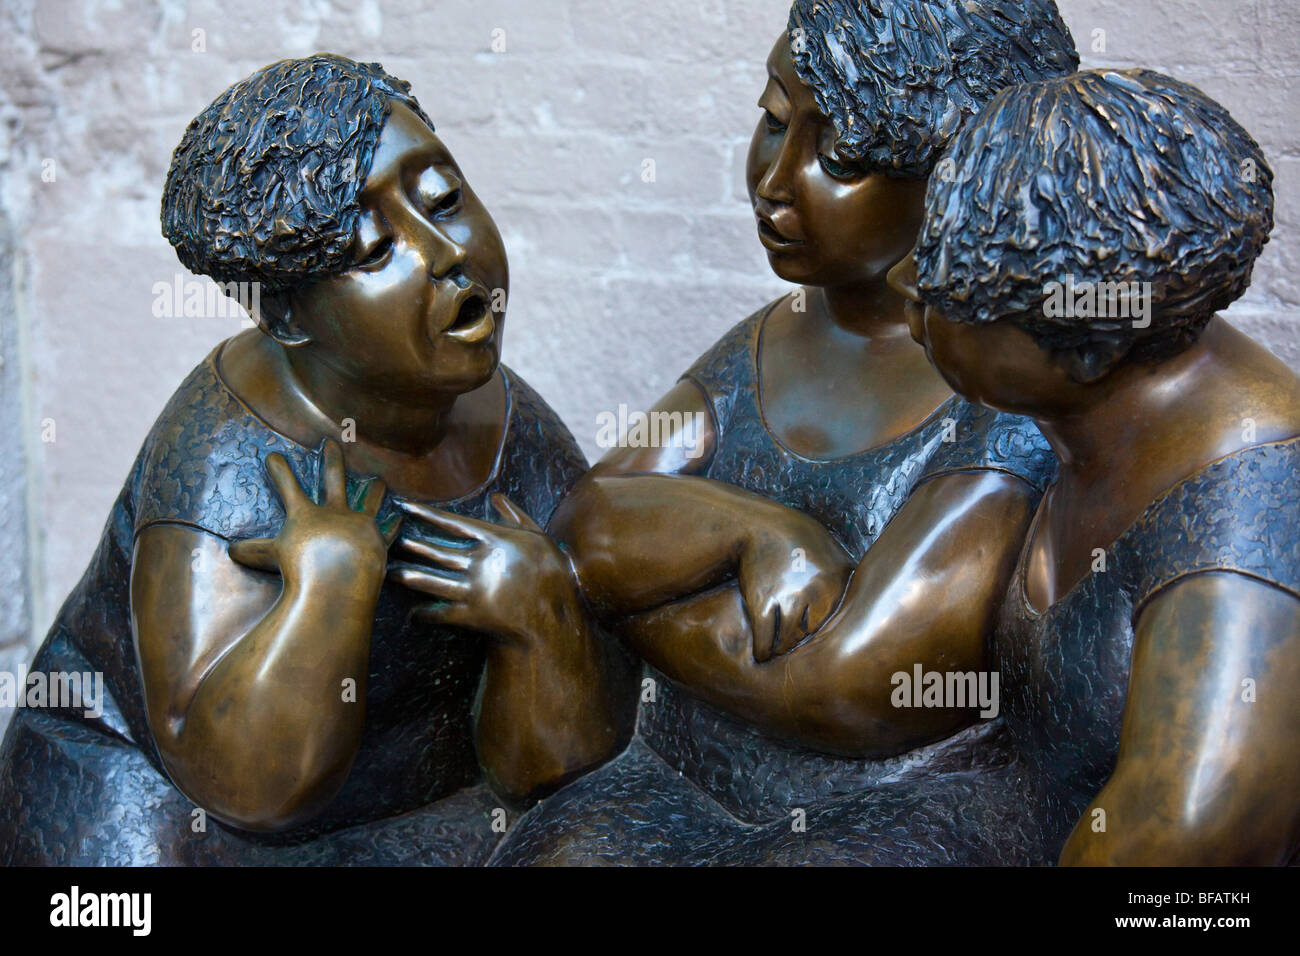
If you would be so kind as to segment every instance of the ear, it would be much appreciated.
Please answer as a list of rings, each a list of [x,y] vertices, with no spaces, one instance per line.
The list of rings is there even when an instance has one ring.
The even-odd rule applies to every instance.
[[[1072,380],[1079,384],[1086,385],[1094,384],[1110,374],[1122,361],[1132,348],[1133,341],[1117,338],[1113,338],[1090,343],[1070,349],[1063,350],[1057,353],[1058,360]]]
[[[254,316],[263,332],[286,348],[296,348],[308,344],[311,340],[307,333],[300,329],[294,321],[290,292],[262,295],[258,304],[258,315]]]

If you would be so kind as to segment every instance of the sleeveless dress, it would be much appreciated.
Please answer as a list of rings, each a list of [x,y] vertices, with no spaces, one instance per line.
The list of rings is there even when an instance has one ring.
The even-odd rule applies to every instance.
[[[304,488],[315,491],[321,453],[279,435],[247,408],[223,382],[217,365],[220,345],[185,379],[153,427],[108,518],[99,546],[85,574],[63,606],[29,671],[103,673],[102,717],[87,717],[84,710],[18,709],[0,748],[0,864],[366,864],[483,862],[501,836],[500,804],[484,784],[474,751],[471,710],[485,661],[481,636],[413,621],[410,612],[427,598],[386,581],[379,596],[372,636],[363,741],[348,779],[331,804],[311,823],[287,833],[255,835],[196,817],[194,805],[168,781],[149,729],[131,627],[129,587],[133,544],[138,533],[155,522],[185,524],[228,540],[276,536],[286,516],[263,467],[270,452],[283,455]],[[586,469],[584,458],[563,422],[525,382],[503,366],[507,397],[507,425],[493,473],[480,488],[454,501],[428,502],[463,515],[485,518],[489,494],[504,492],[541,524]],[[391,497],[385,497],[380,518],[397,513]]]
[[[809,813],[806,835],[836,833],[845,843],[817,841],[816,863],[862,862],[891,865],[1050,865],[1056,862],[1072,829],[1115,769],[1136,624],[1144,607],[1164,589],[1191,575],[1232,572],[1269,584],[1300,600],[1300,438],[1245,449],[1212,463],[1160,495],[1106,553],[1105,572],[1092,573],[1044,613],[1036,613],[1024,596],[1023,555],[1002,607],[995,640],[1005,721],[1013,759],[1002,767],[895,785]],[[769,861],[787,864],[808,857],[807,845],[787,835]],[[714,854],[712,863],[745,862],[746,850],[733,842]]]
[[[814,832],[813,815],[839,801],[864,799],[881,789],[952,774],[971,774],[1009,761],[1001,719],[975,724],[945,740],[896,757],[874,760],[841,758],[784,743],[706,703],[648,666],[658,699],[640,706],[636,733],[625,753],[529,810],[494,854],[492,863],[758,863],[817,861],[822,844],[857,860],[861,835],[832,825]],[[921,483],[948,473],[993,470],[1022,478],[1038,497],[1055,472],[1055,458],[1034,423],[951,398],[912,431],[883,446],[834,460],[810,460],[788,450],[766,429],[756,393],[761,330],[775,303],[736,326],[685,374],[709,396],[718,443],[705,475],[763,495],[817,518],[857,562]],[[785,850],[795,809],[806,813],[809,827]]]

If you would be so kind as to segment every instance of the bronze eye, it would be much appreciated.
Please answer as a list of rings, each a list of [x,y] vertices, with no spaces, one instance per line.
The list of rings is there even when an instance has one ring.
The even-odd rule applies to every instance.
[[[389,236],[384,236],[371,247],[357,263],[358,266],[367,267],[379,265],[387,259],[393,247],[393,239]]]
[[[448,218],[458,213],[462,205],[463,195],[462,185],[459,179],[448,171],[444,171],[431,165],[420,175],[415,187],[414,202],[433,220]]]
[[[456,188],[433,202],[429,208],[430,214],[435,218],[445,218],[455,214],[459,210],[462,199],[462,192],[461,188]]]
[[[783,123],[768,109],[764,109],[764,120],[767,127],[771,132],[778,133],[787,130],[787,125]]]
[[[862,167],[856,164],[845,164],[831,157],[819,152],[818,157],[819,163],[829,176],[838,180],[847,181],[859,178],[865,173]]]

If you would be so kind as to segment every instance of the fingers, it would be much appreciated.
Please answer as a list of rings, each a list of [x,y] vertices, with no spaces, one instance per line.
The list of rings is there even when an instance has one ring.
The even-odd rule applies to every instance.
[[[346,492],[346,475],[341,447],[335,441],[328,439],[323,443],[322,462],[319,483],[322,504],[337,507],[346,507],[348,503]]]
[[[403,518],[399,515],[395,515],[379,523],[379,529],[387,547],[391,547],[394,541],[397,537],[403,525]]]
[[[777,628],[775,641],[772,648],[772,657],[779,656],[788,652],[802,642],[809,632],[810,609],[805,605],[801,614],[787,613],[780,613],[780,623]]]
[[[415,502],[399,501],[397,503],[403,511],[452,536],[481,543],[484,541],[484,535],[491,532],[492,526],[479,520],[436,509]]]
[[[778,641],[778,632],[780,624],[780,608],[774,601],[769,599],[756,602],[752,605],[746,605],[751,628],[753,645],[753,653],[755,660],[761,663],[770,660]]]
[[[354,509],[373,517],[377,514],[386,492],[386,484],[381,478],[371,478],[363,485],[363,490],[359,492],[359,504]]]
[[[279,572],[279,564],[275,548],[275,539],[257,538],[233,542],[229,545],[228,553],[231,558],[241,565],[263,571]]]
[[[388,578],[408,588],[446,601],[463,602],[470,596],[470,584],[462,578],[454,577],[449,573],[402,564],[392,564],[389,569]]]
[[[466,548],[434,544],[423,540],[406,537],[399,542],[399,548],[410,552],[442,568],[457,572],[467,572],[474,561]]]
[[[501,493],[493,493],[489,500],[494,509],[506,522],[523,529],[542,532],[542,528],[521,508],[515,504],[505,495]]]
[[[278,453],[271,453],[265,460],[265,470],[287,514],[309,501],[284,457]]]

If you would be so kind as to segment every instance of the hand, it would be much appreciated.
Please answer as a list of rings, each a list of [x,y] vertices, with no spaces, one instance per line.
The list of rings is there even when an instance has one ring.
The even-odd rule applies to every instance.
[[[844,550],[822,526],[809,517],[784,508],[777,526],[756,528],[749,535],[741,553],[738,570],[738,584],[752,631],[754,659],[762,663],[790,650],[821,627],[837,607],[845,591],[853,566]]]
[[[390,519],[382,528],[375,518],[385,493],[385,483],[376,477],[360,485],[350,502],[346,490],[346,477],[341,449],[335,441],[326,441],[323,451],[319,493],[322,503],[318,506],[299,486],[286,460],[275,452],[266,458],[265,469],[287,515],[279,537],[248,539],[231,543],[228,555],[241,565],[282,574],[288,587],[325,582],[360,589],[362,593],[378,592],[387,562],[387,549],[400,530],[401,518]]]
[[[524,640],[547,629],[539,625],[558,597],[576,596],[576,584],[569,563],[561,550],[525,512],[500,493],[489,499],[501,523],[487,522],[414,503],[398,502],[405,512],[429,526],[416,535],[410,525],[397,545],[421,562],[416,565],[396,565],[388,572],[391,578],[412,589],[441,600],[422,609],[424,616],[441,623]]]

